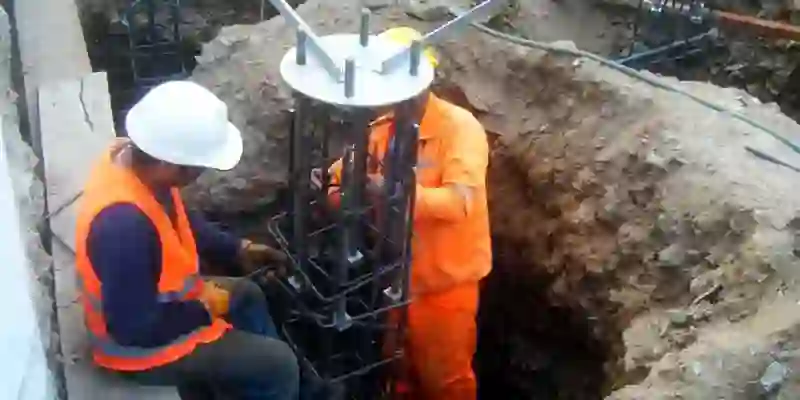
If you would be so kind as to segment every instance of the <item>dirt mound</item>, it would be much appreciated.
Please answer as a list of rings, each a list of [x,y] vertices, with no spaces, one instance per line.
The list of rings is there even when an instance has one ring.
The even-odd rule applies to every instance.
[[[592,399],[607,395],[614,399],[706,398],[745,399],[768,391],[792,393],[792,363],[798,363],[796,334],[800,321],[796,280],[800,265],[795,246],[800,200],[793,188],[795,172],[751,156],[745,144],[800,166],[800,157],[766,134],[723,113],[714,112],[678,94],[662,90],[586,60],[555,56],[503,42],[472,30],[440,47],[442,60],[436,92],[474,111],[494,138],[489,184],[496,266],[486,283],[481,310],[481,348],[476,360],[483,396],[505,394],[507,398],[538,398]],[[293,32],[278,18],[255,26],[226,28],[205,49],[194,79],[211,88],[230,105],[232,118],[245,134],[245,159],[234,171],[206,176],[190,193],[195,203],[208,210],[252,210],[271,199],[287,179],[285,159],[290,93],[279,83],[278,58],[293,42]],[[763,106],[744,93],[703,84],[681,83],[683,87],[711,100],[721,101],[787,135],[797,136],[798,126],[771,106]],[[330,5],[314,0],[300,7],[299,12],[320,33],[355,31],[359,22],[355,0]],[[386,9],[373,18],[374,30],[401,24],[429,30],[428,23],[410,19],[399,11]]]

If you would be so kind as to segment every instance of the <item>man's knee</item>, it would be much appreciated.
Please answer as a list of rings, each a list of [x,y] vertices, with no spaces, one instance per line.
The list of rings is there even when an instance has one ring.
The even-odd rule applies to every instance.
[[[299,381],[299,367],[297,358],[294,352],[288,344],[278,339],[266,338],[259,337],[254,340],[258,342],[239,350],[249,353],[246,362],[254,375],[269,376],[277,381],[285,382],[288,387],[292,387],[297,385]],[[251,336],[247,337],[251,339],[255,339]]]
[[[259,301],[265,301],[264,295],[260,287],[250,279],[242,278],[236,282],[231,290],[232,292],[232,296],[241,298],[244,302]]]
[[[276,373],[276,376],[280,376],[284,378],[288,387],[293,387],[295,388],[299,385],[300,373],[298,360],[294,352],[286,342],[278,342],[281,344],[276,346],[276,348],[271,351],[271,356],[274,357],[277,363],[280,367]]]
[[[299,384],[299,367],[297,358],[291,348],[283,341],[239,331],[231,331],[222,338],[215,350],[219,357],[215,357],[216,360],[222,359],[226,360],[223,370],[227,376],[221,376],[220,379],[243,384],[254,384],[264,385],[271,392],[282,395],[280,398],[293,398],[292,395],[297,393]]]
[[[275,352],[273,356],[278,360],[279,368],[274,368],[270,371],[265,373],[271,373],[275,374],[275,380],[279,386],[275,391],[281,398],[290,399],[297,399],[300,391],[300,370],[298,361],[296,355],[287,344],[281,342],[280,350]]]

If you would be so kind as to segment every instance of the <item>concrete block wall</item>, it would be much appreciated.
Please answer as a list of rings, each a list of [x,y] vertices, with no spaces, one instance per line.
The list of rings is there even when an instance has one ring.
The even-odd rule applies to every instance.
[[[2,304],[0,309],[6,323],[0,324],[0,357],[3,361],[0,365],[0,398],[18,400],[47,400],[56,398],[37,320],[37,315],[33,300],[36,289],[36,283],[31,281],[31,262],[26,253],[25,239],[22,234],[27,230],[22,221],[11,176],[15,173],[9,153],[15,151],[3,139],[0,143],[0,220],[4,221],[0,227],[0,257],[3,261],[3,268],[0,268],[0,291]]]

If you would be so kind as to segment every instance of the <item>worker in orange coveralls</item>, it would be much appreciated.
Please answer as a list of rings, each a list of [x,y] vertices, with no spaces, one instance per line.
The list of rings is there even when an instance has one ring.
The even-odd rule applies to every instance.
[[[403,398],[419,400],[471,400],[476,398],[476,380],[471,364],[476,346],[476,318],[479,296],[479,281],[489,273],[492,260],[486,190],[486,173],[488,162],[488,143],[485,131],[477,120],[469,111],[447,102],[427,91],[414,100],[420,122],[417,179],[412,247],[411,288],[412,302],[408,310],[408,333],[405,348],[408,359],[407,381],[398,385]],[[374,121],[370,138],[370,153],[373,158],[382,160],[393,132],[391,116]],[[387,30],[381,36],[405,46],[422,37],[417,31],[404,27]],[[339,184],[341,163],[337,162],[330,170],[332,188]],[[370,189],[379,191],[382,186],[381,174],[372,171]],[[430,49],[425,49],[425,58],[435,66],[439,63]]]

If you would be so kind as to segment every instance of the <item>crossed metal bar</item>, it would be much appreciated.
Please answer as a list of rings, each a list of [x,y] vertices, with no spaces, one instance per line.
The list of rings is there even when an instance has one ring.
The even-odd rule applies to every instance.
[[[385,74],[404,64],[404,60],[409,59],[411,63],[410,73],[415,74],[417,70],[421,52],[424,47],[438,42],[465,27],[474,20],[489,15],[493,10],[492,6],[497,0],[485,0],[452,20],[425,35],[421,39],[402,49],[381,62],[380,73]],[[286,20],[291,25],[298,31],[298,37],[297,60],[304,63],[306,59],[306,51],[310,52],[320,63],[335,82],[345,82],[347,87],[348,75],[342,68],[324,48],[318,35],[314,33],[310,27],[285,0],[270,0],[270,2]],[[365,9],[361,14],[359,38],[362,46],[367,46],[369,35],[369,11]]]
[[[298,53],[303,52],[308,48],[319,61],[332,78],[338,82],[342,82],[342,71],[330,55],[324,49],[319,38],[310,27],[285,0],[270,0],[271,3],[285,19],[290,24],[302,34],[306,36],[303,47],[298,47]]]

